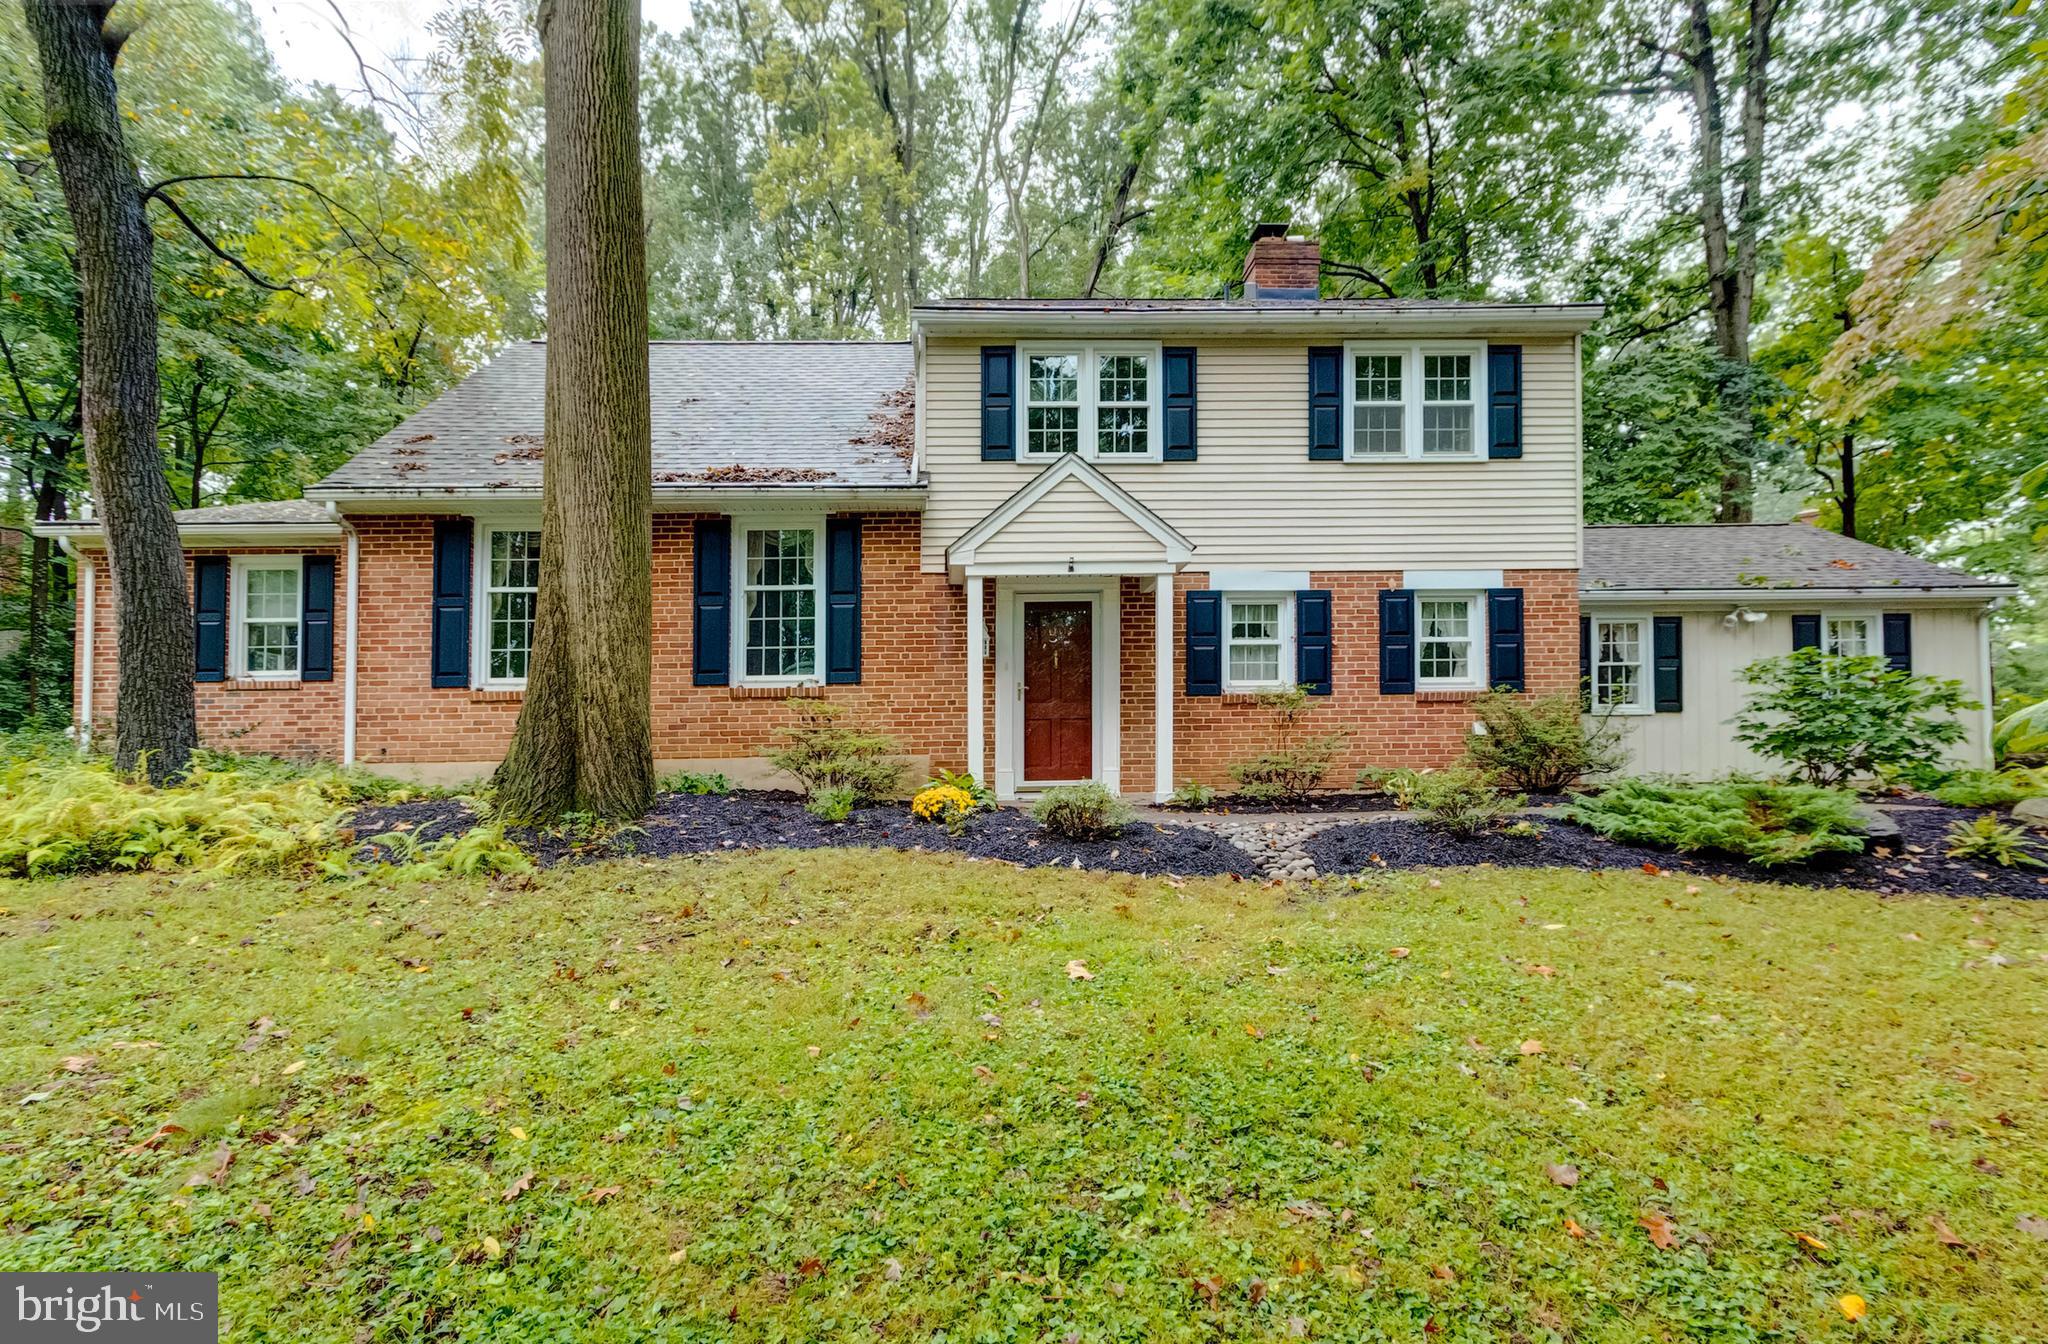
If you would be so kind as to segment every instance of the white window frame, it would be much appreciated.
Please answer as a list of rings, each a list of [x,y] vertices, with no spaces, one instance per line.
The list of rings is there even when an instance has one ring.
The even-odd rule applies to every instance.
[[[1296,640],[1295,595],[1291,593],[1242,591],[1226,591],[1222,597],[1222,658],[1223,690],[1227,693],[1254,692],[1284,690],[1295,685],[1297,661]],[[1236,603],[1276,603],[1278,607],[1278,663],[1276,679],[1268,681],[1240,681],[1231,677],[1231,657],[1233,624],[1231,610]],[[1269,641],[1241,641],[1262,644]]]
[[[1836,622],[1852,620],[1863,622],[1865,629],[1865,643],[1864,656],[1883,656],[1883,634],[1881,617],[1878,613],[1861,609],[1842,609],[1838,610],[1823,610],[1820,617],[1820,647],[1824,653],[1834,654],[1832,628]]]
[[[1609,713],[1619,715],[1651,714],[1655,709],[1654,666],[1654,621],[1651,614],[1633,611],[1603,612],[1595,609],[1587,614],[1591,623],[1590,676],[1588,690],[1590,709],[1594,714]],[[1598,697],[1598,681],[1600,665],[1600,627],[1602,623],[1634,623],[1638,627],[1636,664],[1638,701],[1625,704],[1602,705]]]
[[[499,678],[490,676],[491,603],[490,564],[490,546],[492,534],[500,532],[539,532],[542,524],[538,518],[478,519],[473,533],[472,624],[471,640],[472,662],[471,687],[486,690],[524,690],[527,678]]]
[[[230,665],[234,679],[252,681],[298,681],[302,679],[305,655],[303,640],[304,617],[303,555],[237,555],[232,558],[230,570]],[[295,591],[300,640],[296,667],[289,671],[254,672],[249,669],[246,632],[247,616],[247,574],[255,570],[291,570],[296,576]]]
[[[1356,341],[1345,344],[1340,379],[1342,395],[1342,443],[1346,462],[1375,463],[1411,462],[1464,463],[1487,459],[1486,425],[1490,394],[1488,383],[1487,346],[1482,342],[1454,341]],[[1426,405],[1451,405],[1464,403],[1424,402],[1424,355],[1460,354],[1472,358],[1472,432],[1469,452],[1423,453],[1423,412]],[[1402,360],[1403,453],[1361,453],[1356,452],[1356,360],[1360,355],[1398,355]],[[1389,405],[1393,403],[1365,403],[1369,405]]]
[[[1098,342],[1041,342],[1018,345],[1016,375],[1017,383],[1015,439],[1019,461],[1050,462],[1070,455],[1056,452],[1034,452],[1029,447],[1030,359],[1034,356],[1071,354],[1079,357],[1078,416],[1079,433],[1078,456],[1092,463],[1156,463],[1162,461],[1163,383],[1163,345],[1124,341]],[[1099,453],[1096,445],[1099,432],[1099,356],[1142,354],[1148,359],[1147,398],[1148,446],[1144,453]],[[1067,403],[1039,403],[1043,405],[1063,405]]]
[[[1487,615],[1484,594],[1464,591],[1419,591],[1415,593],[1414,632],[1415,684],[1418,691],[1458,690],[1485,691],[1488,686],[1488,641],[1486,627]],[[1468,674],[1463,678],[1433,678],[1423,675],[1423,647],[1425,643],[1423,604],[1432,601],[1464,601],[1467,605]]]
[[[822,685],[825,679],[827,621],[827,522],[822,515],[734,517],[731,551],[732,595],[730,668],[733,685],[759,687]],[[814,595],[813,636],[815,654],[813,671],[810,675],[762,676],[747,674],[748,613],[746,571],[749,534],[756,532],[806,530],[814,534],[812,591]]]

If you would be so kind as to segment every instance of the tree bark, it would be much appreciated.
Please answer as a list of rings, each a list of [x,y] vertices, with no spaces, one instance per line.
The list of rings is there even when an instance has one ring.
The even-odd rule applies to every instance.
[[[141,767],[158,784],[182,774],[197,740],[193,682],[193,630],[184,561],[158,439],[159,397],[152,235],[145,217],[141,184],[123,138],[113,67],[124,34],[106,26],[109,6],[23,0],[40,59],[48,136],[75,231],[83,317],[80,334],[82,425],[89,472],[107,541],[118,650],[116,765],[125,770]]]
[[[513,743],[497,774],[501,809],[511,818],[543,821],[577,809],[620,820],[642,816],[652,799],[651,684],[651,446],[648,329],[638,109],[639,0],[543,0],[539,13],[546,120],[546,260],[548,321],[540,581],[531,672]]]

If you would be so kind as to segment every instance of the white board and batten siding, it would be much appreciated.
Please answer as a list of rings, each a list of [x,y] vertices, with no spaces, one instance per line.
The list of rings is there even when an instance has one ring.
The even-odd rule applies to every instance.
[[[1579,568],[1580,561],[1580,436],[1578,357],[1574,339],[1517,337],[1523,351],[1523,455],[1520,459],[1443,462],[1313,462],[1308,459],[1308,341],[1236,339],[1197,343],[1197,461],[1097,464],[1108,476],[1187,537],[1195,549],[1191,568],[1242,567],[1283,570],[1343,570]],[[983,462],[980,455],[981,339],[932,338],[924,352],[925,462],[930,482],[923,532],[922,568],[943,571],[946,547],[1045,468],[1046,461]],[[1072,512],[1072,535],[1038,533],[1048,555],[1088,551],[1092,515]]]

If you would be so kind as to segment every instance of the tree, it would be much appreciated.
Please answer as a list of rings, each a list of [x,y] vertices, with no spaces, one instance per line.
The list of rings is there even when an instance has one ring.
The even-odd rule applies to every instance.
[[[109,6],[24,0],[42,68],[47,134],[76,235],[78,280],[82,300],[80,409],[86,456],[105,531],[113,589],[118,659],[116,762],[121,770],[143,768],[153,783],[181,776],[198,739],[192,679],[194,638],[182,551],[158,440],[157,314],[152,270],[154,247],[140,180],[124,140],[113,69],[126,34],[107,25]]]
[[[512,818],[549,819],[575,809],[620,819],[640,816],[652,800],[652,481],[647,290],[639,145],[639,5],[637,0],[544,0],[540,13],[546,119],[547,278],[550,335],[547,350],[540,580],[532,671],[510,751],[496,775],[501,807]]]

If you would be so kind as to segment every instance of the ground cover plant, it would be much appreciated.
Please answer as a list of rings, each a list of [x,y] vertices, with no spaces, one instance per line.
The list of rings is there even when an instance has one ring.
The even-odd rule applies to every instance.
[[[2002,770],[1967,769],[1951,772],[1929,791],[1931,796],[1944,803],[1957,806],[1982,807],[2007,805],[2027,798],[2048,795],[2048,767],[2009,767]]]
[[[1298,888],[1049,872],[862,851],[648,865],[624,861],[515,878],[330,889],[268,879],[125,876],[0,885],[0,1261],[14,1271],[132,1263],[220,1272],[224,1339],[699,1340],[1438,1340],[1850,1338],[2018,1340],[2031,1331],[2048,1262],[2048,1150],[2039,1078],[2048,906],[1907,899],[1643,875],[1447,872]],[[1854,1332],[1841,1303],[1867,1304]]]
[[[1741,856],[1759,865],[1799,864],[1827,854],[1859,853],[1864,847],[1863,823],[1854,796],[1838,790],[1739,778],[1713,782],[1693,783],[1639,779],[1621,780],[1597,795],[1582,798],[1565,810],[1566,817],[1607,837],[1635,843],[1664,845],[1683,852],[1711,851]]]

